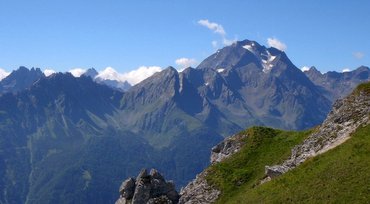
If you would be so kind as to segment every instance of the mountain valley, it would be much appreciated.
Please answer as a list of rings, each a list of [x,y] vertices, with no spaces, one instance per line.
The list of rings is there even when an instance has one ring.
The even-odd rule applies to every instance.
[[[292,63],[284,52],[274,48],[267,48],[254,41],[244,40],[223,48],[207,58],[195,68],[187,68],[180,72],[171,66],[131,87],[127,84],[117,88],[117,82],[103,82],[95,80],[96,74],[92,69],[79,77],[75,77],[69,73],[56,73],[47,77],[38,69],[19,68],[0,82],[0,186],[0,203],[49,203],[62,201],[66,203],[114,203],[117,199],[117,191],[121,181],[127,177],[136,175],[143,168],[156,168],[167,178],[174,180],[178,189],[184,186],[200,172],[209,165],[210,150],[225,138],[252,126],[265,126],[286,130],[306,130],[321,124],[327,116],[334,101],[345,96],[360,83],[370,80],[370,69],[366,66],[347,73],[330,73],[322,74],[313,68],[304,73]],[[287,146],[276,147],[276,151],[283,149],[273,162],[278,161],[289,152],[290,148],[303,140],[310,131],[302,133],[288,133],[278,130],[266,129],[267,135],[281,135],[282,140],[288,140]],[[290,134],[296,135],[294,139],[286,138]]]

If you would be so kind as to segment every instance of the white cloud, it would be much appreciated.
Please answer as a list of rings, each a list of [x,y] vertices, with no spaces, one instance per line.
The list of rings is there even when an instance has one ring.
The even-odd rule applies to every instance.
[[[4,70],[5,69],[0,68],[0,81],[6,77],[11,73]]]
[[[226,33],[222,25],[218,24],[214,22],[211,22],[207,19],[201,19],[203,20],[199,20],[198,23],[199,24],[206,27],[211,30],[223,36],[227,35],[226,34]]]
[[[162,68],[157,66],[148,66],[150,67],[144,66],[142,66],[137,69],[129,72],[122,75],[124,80],[126,80],[132,85],[134,85],[153,75],[154,73],[159,72],[163,69]]]
[[[216,22],[211,22],[207,19],[202,19],[198,21],[198,24],[203,26],[216,33],[220,35],[222,39],[220,43],[219,42],[214,40],[214,41],[211,42],[213,47],[218,49],[218,45],[222,43],[222,44],[227,46],[232,44],[238,40],[236,39],[227,39],[226,36],[226,32],[221,24],[215,23]]]
[[[96,76],[96,78],[105,80],[110,79],[108,80],[113,80],[122,81],[121,76],[115,69],[111,67],[108,67],[102,71],[98,72],[100,73]]]
[[[213,47],[214,48],[218,48],[218,42],[215,40],[211,42]]]
[[[344,68],[342,71],[343,73],[348,72],[352,71],[351,70],[347,68]]]
[[[51,69],[48,69],[48,68],[44,70],[44,75],[47,77],[55,73],[56,73],[56,71]]]
[[[276,38],[272,37],[274,38],[268,38],[267,41],[268,46],[277,48],[278,49],[282,51],[285,51],[287,48],[286,44],[285,44]]]
[[[307,66],[303,66],[301,69],[302,72],[309,71],[310,69],[311,68]]]
[[[360,52],[354,52],[353,55],[356,59],[361,59],[366,55],[364,53]]]
[[[69,71],[67,72],[69,72],[75,77],[79,77],[86,72],[86,70],[81,68],[77,68],[73,69]]]
[[[122,82],[126,81],[132,85],[134,85],[149,77],[153,75],[154,73],[159,72],[163,69],[162,68],[157,66],[148,66],[150,67],[144,66],[142,66],[137,69],[129,72],[123,73],[118,73],[114,68],[110,67],[108,67],[102,71],[100,71],[96,78],[106,80],[106,79],[115,80]]]
[[[227,46],[231,45],[237,41],[236,37],[235,39],[231,39],[223,38],[223,44]]]
[[[197,62],[195,59],[183,58],[178,58],[180,59],[176,59],[175,62],[179,67],[179,68],[183,69],[189,67],[194,66],[198,63]]]

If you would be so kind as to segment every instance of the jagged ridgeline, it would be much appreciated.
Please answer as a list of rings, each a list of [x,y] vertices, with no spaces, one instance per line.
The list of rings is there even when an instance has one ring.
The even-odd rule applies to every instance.
[[[226,137],[249,127],[257,125],[289,130],[300,130],[310,128],[321,123],[329,112],[332,101],[360,82],[369,80],[370,68],[364,67],[349,73],[333,73],[329,76],[318,73],[310,80],[308,73],[304,73],[293,64],[285,53],[274,48],[267,48],[254,41],[244,40],[221,49],[206,59],[196,68],[188,68],[181,72],[169,67],[132,87],[114,82],[98,80],[96,71],[92,69],[80,77],[74,77],[68,73],[56,73],[47,77],[38,69],[19,68],[0,82],[0,193],[0,203],[51,203],[55,202],[74,203],[114,203],[117,198],[116,191],[123,179],[135,175],[143,168],[156,168],[169,179],[174,180],[178,188],[183,187],[208,165],[211,148]],[[338,84],[336,88],[324,86],[327,79],[329,83]],[[343,91],[331,93],[344,87]],[[278,163],[263,164],[271,166]]]
[[[212,165],[200,174],[181,191],[180,203],[323,203],[368,203],[370,196],[369,184],[370,172],[369,168],[370,162],[370,83],[365,83],[360,85],[347,97],[335,103],[332,110],[322,125],[307,131],[299,132],[290,132],[263,127],[254,127],[241,132],[225,140],[213,148],[211,159]]]

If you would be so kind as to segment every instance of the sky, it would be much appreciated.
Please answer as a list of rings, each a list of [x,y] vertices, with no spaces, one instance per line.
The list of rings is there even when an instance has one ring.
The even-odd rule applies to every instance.
[[[267,47],[273,46],[285,51],[288,56],[297,67],[314,66],[322,72],[333,71],[352,70],[362,65],[370,66],[370,1],[364,0],[349,1],[319,0],[302,1],[290,0],[273,1],[259,0],[151,0],[91,0],[87,1],[71,0],[0,0],[0,74],[16,69],[20,66],[38,67],[44,70],[66,71],[71,70],[76,72],[92,67],[98,70],[104,70],[108,67],[126,74],[131,73],[140,76],[141,72],[131,72],[139,69],[150,72],[172,66],[181,69],[189,65],[195,66],[218,49],[230,44],[236,40],[254,40]]]

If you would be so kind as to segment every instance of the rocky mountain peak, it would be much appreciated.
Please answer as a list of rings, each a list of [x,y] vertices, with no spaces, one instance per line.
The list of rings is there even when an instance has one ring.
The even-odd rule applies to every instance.
[[[99,73],[94,69],[96,68],[89,68],[83,75],[83,76],[87,76],[93,79],[95,79],[95,78]]]
[[[33,68],[29,69],[23,66],[21,66],[16,70],[12,71],[9,75],[0,82],[0,93],[12,92],[15,93],[23,90],[30,87],[34,82],[41,78],[45,76],[42,71],[38,68]]]
[[[172,181],[166,181],[162,175],[155,169],[151,169],[149,174],[145,168],[139,174],[136,179],[131,177],[125,180],[121,185],[120,190],[119,188],[120,198],[116,202],[116,204],[125,204],[129,203],[134,204],[154,204],[158,203],[169,204],[173,204],[178,203],[179,196]]]
[[[219,50],[199,64],[197,68],[200,69],[211,68],[217,70],[228,70],[240,67],[246,67],[251,68],[250,65],[253,64],[261,71],[264,73],[270,73],[273,68],[283,70],[287,67],[291,67],[292,64],[284,52],[272,47],[268,48],[259,44],[255,41],[247,40],[242,40],[244,41],[239,41],[223,48]],[[288,65],[284,67],[282,64]]]

